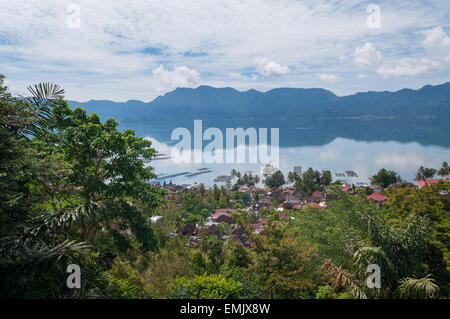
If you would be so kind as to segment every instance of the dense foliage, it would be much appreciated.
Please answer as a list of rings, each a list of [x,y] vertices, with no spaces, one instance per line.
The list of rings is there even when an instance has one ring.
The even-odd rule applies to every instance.
[[[44,84],[30,88],[31,97],[26,99],[12,98],[7,92],[0,77],[1,107],[0,129],[1,139],[1,167],[0,184],[2,197],[0,212],[1,257],[2,295],[13,296],[39,296],[44,297],[71,296],[74,292],[64,287],[67,265],[73,263],[81,265],[88,285],[80,293],[86,296],[103,284],[98,272],[109,267],[118,253],[134,249],[144,252],[158,250],[158,239],[148,218],[156,207],[161,203],[163,192],[146,182],[154,176],[152,168],[143,166],[143,159],[151,160],[156,154],[149,141],[135,136],[132,130],[121,132],[117,130],[118,123],[111,119],[102,124],[96,114],[89,115],[81,108],[72,110],[62,98],[63,91],[56,85]]]

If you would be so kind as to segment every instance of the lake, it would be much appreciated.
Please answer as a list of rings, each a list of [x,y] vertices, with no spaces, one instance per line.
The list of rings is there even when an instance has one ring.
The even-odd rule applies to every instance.
[[[219,128],[225,134],[225,128],[269,128],[279,128],[279,169],[286,174],[296,166],[301,166],[303,171],[310,167],[320,171],[324,169],[331,170],[334,179],[343,179],[350,184],[369,183],[369,177],[382,168],[394,170],[405,180],[412,181],[419,166],[439,168],[444,160],[450,163],[450,131],[447,119],[407,119],[386,118],[382,119],[329,119],[325,120],[305,119],[261,120],[203,120],[203,130],[212,127]],[[194,175],[189,177],[188,174],[167,178],[165,182],[193,185],[198,182],[210,186],[218,175],[229,175],[232,169],[260,174],[264,164],[192,163],[176,163],[171,159],[153,160],[151,164],[159,176],[169,176],[188,172]],[[171,131],[178,127],[187,128],[193,136],[194,120],[149,123],[137,121],[122,122],[119,129],[133,128],[136,134],[150,139],[159,153],[171,155],[172,147],[179,141],[171,141]],[[338,177],[335,173],[342,173],[346,171],[354,171],[359,177]],[[207,168],[209,172],[202,174],[194,174]],[[210,142],[203,141],[203,147]]]

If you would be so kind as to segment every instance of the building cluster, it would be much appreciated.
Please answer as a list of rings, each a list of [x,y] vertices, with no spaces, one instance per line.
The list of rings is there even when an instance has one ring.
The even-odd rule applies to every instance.
[[[309,207],[315,207],[319,211],[326,207],[329,202],[338,199],[337,193],[339,188],[328,186],[323,187],[322,191],[316,190],[308,196],[306,191],[302,190],[297,190],[292,186],[269,188],[261,188],[253,186],[239,188],[238,192],[248,192],[252,203],[242,210],[248,212],[252,212],[254,217],[253,224],[251,224],[253,234],[257,234],[264,235],[264,229],[268,222],[261,212],[264,210],[275,210],[278,217],[274,222],[282,224],[289,223],[294,217],[290,216],[289,212],[303,209]],[[221,239],[227,241],[233,237],[241,242],[244,246],[251,247],[248,236],[247,236],[241,226],[237,224],[233,217],[233,213],[238,211],[234,208],[222,208],[213,210],[210,215],[204,223],[193,225],[186,224],[182,229],[182,234],[190,236],[187,245],[199,246],[200,244],[202,235],[219,235]],[[383,189],[380,185],[364,186],[361,185],[357,186],[343,183],[339,186],[341,191],[350,195],[356,196],[360,196],[362,190],[367,193],[369,187],[371,190],[370,195],[364,195],[369,200],[375,202],[378,207],[382,206],[389,198],[383,193]],[[391,187],[426,187],[438,182],[440,180],[431,179],[418,181],[418,186],[411,183],[396,184]],[[185,188],[182,186],[175,185],[171,183],[156,186],[163,187],[169,190],[168,198],[176,196],[178,191]],[[440,191],[439,196],[449,196],[450,190],[448,191]],[[154,223],[160,216],[155,216],[151,219]],[[199,190],[199,186],[194,186],[194,189]]]

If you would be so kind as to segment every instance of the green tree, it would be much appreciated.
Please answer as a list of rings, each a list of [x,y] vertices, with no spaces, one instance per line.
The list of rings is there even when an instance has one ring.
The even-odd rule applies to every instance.
[[[332,181],[332,176],[330,171],[328,170],[324,170],[320,179],[321,183],[321,185],[326,186],[330,185]]]
[[[308,242],[315,247],[318,260],[322,265],[322,270],[327,283],[337,289],[344,289],[351,292],[354,297],[361,298],[394,298],[402,278],[421,278],[429,274],[435,275],[439,259],[433,249],[432,232],[428,216],[420,216],[416,211],[402,221],[394,225],[382,214],[385,208],[380,209],[366,200],[364,196],[359,197],[338,193],[338,200],[332,202],[318,214],[311,209],[306,209],[296,215],[292,225],[297,234],[297,238],[302,242]],[[378,264],[382,270],[381,277],[382,289],[368,289],[365,284],[367,267],[371,264]],[[320,279],[315,282],[320,283]]]
[[[421,165],[418,169],[415,179],[416,181],[420,181],[421,179],[426,180],[432,178],[436,173],[437,172],[436,169],[432,168],[426,168],[422,166]]]
[[[373,175],[370,179],[372,185],[378,185],[384,188],[385,188],[400,181],[401,180],[397,173],[396,172],[391,170],[387,170],[383,168],[379,170],[377,174]]]
[[[264,229],[264,236],[253,234],[253,228],[250,224],[247,216],[239,215],[236,218],[247,234],[251,234],[249,239],[254,245],[254,261],[247,269],[247,274],[253,279],[266,298],[296,298],[306,295],[311,295],[314,275],[317,273],[315,268],[316,266],[312,257],[314,249],[309,243],[300,241],[298,237],[292,232],[287,225],[275,220],[271,217],[267,217],[267,225]]]
[[[206,266],[208,273],[218,273],[220,268],[224,261],[223,248],[223,240],[214,235],[212,236],[208,236],[206,239],[208,262]]]
[[[192,262],[193,270],[196,275],[200,275],[204,273],[206,270],[206,264],[202,254],[198,251],[197,251],[193,254],[192,258]]]
[[[64,281],[65,266],[69,263],[76,263],[84,266],[86,278],[91,279],[88,264],[91,255],[84,244],[66,237],[63,230],[58,227],[51,227],[59,218],[51,216],[46,220],[39,220],[38,216],[47,208],[41,206],[41,198],[46,195],[33,188],[34,177],[38,174],[42,174],[38,154],[33,147],[32,138],[41,134],[47,129],[47,122],[52,117],[51,108],[64,92],[57,85],[44,84],[29,89],[35,95],[27,99],[19,99],[11,97],[4,85],[4,77],[0,75],[0,239],[0,283],[0,296],[9,297],[36,297],[71,296],[84,293],[86,286],[77,293],[63,288],[59,283]],[[39,228],[52,228],[51,232],[36,231]]]
[[[3,84],[3,77],[0,77],[0,135],[1,170],[0,175],[1,198],[0,209],[0,268],[1,296],[59,297],[87,296],[92,289],[102,288],[104,283],[98,273],[109,267],[116,253],[139,245],[143,251],[158,249],[158,241],[148,218],[161,201],[163,192],[146,183],[154,176],[151,168],[145,168],[142,161],[152,159],[156,153],[144,139],[135,137],[133,131],[119,132],[116,128],[118,123],[111,119],[102,124],[96,114],[88,116],[83,109],[71,110],[63,99],[64,92],[59,86],[47,83],[28,88],[32,96],[24,99],[11,98]],[[84,284],[80,290],[70,290],[60,283],[65,282],[67,264],[78,263],[83,270]]]
[[[286,183],[284,177],[283,173],[280,171],[276,171],[275,173],[271,175],[267,175],[264,181],[264,183],[267,187],[271,188],[276,187],[280,187]]]
[[[450,175],[450,168],[447,162],[445,161],[444,161],[441,168],[439,170],[437,174],[442,177],[442,178],[447,177]]]
[[[293,183],[299,179],[301,177],[295,172],[288,172],[288,181],[289,183]]]
[[[201,196],[204,196],[206,192],[206,189],[204,184],[202,183],[200,183],[199,190]]]
[[[429,187],[417,188],[406,187],[389,189],[385,194],[390,198],[384,207],[387,221],[394,226],[401,225],[408,222],[414,215],[425,217],[429,220],[429,225],[432,236],[428,253],[429,258],[428,263],[429,271],[436,280],[441,289],[442,295],[448,295],[450,292],[450,287],[449,283],[450,273],[447,268],[450,260],[450,236],[448,235],[450,231],[450,223],[448,217],[448,213],[450,210],[450,197],[440,196],[438,192],[450,189],[450,182],[439,181],[441,182],[433,184]]]
[[[179,243],[175,240],[170,243],[168,247],[157,252],[150,252],[150,260],[148,264],[144,265],[143,276],[146,288],[155,298],[166,298],[170,291],[172,281],[178,277],[185,276],[191,277],[193,273],[197,274],[195,261],[196,259],[195,255],[191,263],[190,249]],[[204,264],[199,274],[203,274],[204,270]]]
[[[363,219],[366,223],[367,227],[362,229],[366,242],[361,242],[354,246],[353,259],[354,269],[348,274],[340,268],[340,270],[327,264],[324,268],[327,272],[335,277],[341,285],[350,287],[354,295],[360,298],[364,298],[367,296],[374,298],[393,298],[402,278],[424,274],[429,270],[425,265],[429,259],[430,241],[430,234],[428,226],[427,219],[419,216],[413,216],[409,222],[398,227],[394,227],[390,225],[383,219],[377,216],[372,216],[364,214]],[[367,266],[371,264],[376,264],[383,270],[381,275],[382,287],[378,289],[367,289],[363,283],[366,277]]]
[[[231,172],[231,177],[234,178],[238,178],[238,180],[241,176],[241,173],[240,172],[235,170],[234,168]]]
[[[35,142],[36,148],[41,152],[44,161],[56,152],[61,155],[65,165],[55,174],[53,182],[50,187],[44,180],[47,176],[37,176],[36,187],[41,187],[43,192],[50,194],[49,201],[53,209],[40,217],[44,219],[50,214],[60,216],[61,226],[70,230],[73,223],[79,223],[80,239],[86,242],[93,243],[103,228],[112,235],[115,241],[128,242],[125,232],[129,230],[145,251],[158,249],[158,242],[150,223],[149,218],[154,209],[160,206],[164,192],[160,189],[146,182],[156,177],[152,167],[142,165],[144,160],[148,161],[156,156],[156,151],[151,146],[151,142],[140,137],[136,137],[133,130],[117,131],[118,122],[110,119],[103,123],[95,113],[87,115],[85,110],[78,108],[72,111],[65,101],[60,100],[52,109],[55,116],[52,129],[41,135]]]
[[[295,183],[294,187],[296,192],[303,190],[306,191],[307,196],[311,195],[314,191],[320,189],[321,181],[321,175],[318,171],[311,169],[313,168],[309,168],[302,174],[301,178],[298,178]]]

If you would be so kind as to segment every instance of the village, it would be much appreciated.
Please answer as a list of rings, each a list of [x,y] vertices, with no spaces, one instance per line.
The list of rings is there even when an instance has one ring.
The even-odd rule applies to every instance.
[[[195,223],[185,223],[179,232],[171,231],[170,237],[176,237],[180,233],[189,238],[185,246],[199,246],[203,236],[215,235],[226,242],[233,238],[239,241],[243,246],[251,248],[253,244],[249,241],[249,237],[232,215],[239,211],[245,212],[247,216],[251,215],[253,234],[264,235],[264,230],[268,223],[267,215],[275,216],[275,222],[281,225],[289,224],[295,218],[292,213],[308,208],[312,208],[321,211],[332,201],[338,200],[338,194],[345,194],[356,197],[363,196],[378,207],[390,199],[385,195],[383,186],[375,184],[369,186],[365,183],[352,184],[346,183],[341,179],[337,179],[333,183],[329,182],[312,191],[300,187],[291,179],[292,183],[271,187],[260,187],[235,184],[231,189],[223,187],[220,190],[229,192],[230,200],[229,207],[212,209],[204,220]],[[190,191],[202,197],[205,192],[205,185],[199,184],[189,187],[174,184],[171,180],[169,183],[155,184],[156,186],[167,190],[166,201],[179,201],[183,192]],[[441,180],[449,182],[450,180],[444,179],[423,178],[416,183],[401,181],[388,186],[398,188],[404,187],[415,188],[421,188],[437,183]],[[438,196],[445,197],[450,196],[450,190],[441,190]],[[150,218],[154,223],[164,217],[157,215]],[[299,178],[301,175],[299,171],[292,179]],[[348,171],[348,176],[357,175],[352,171]],[[240,173],[236,172],[233,175],[238,176],[240,181]],[[337,178],[343,175],[336,173]],[[242,178],[247,178],[246,173]],[[250,174],[250,179],[255,178]],[[317,175],[319,181],[321,176]],[[310,174],[313,169],[309,169]],[[178,202],[177,206],[182,205]]]

